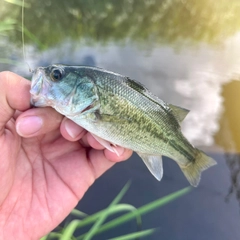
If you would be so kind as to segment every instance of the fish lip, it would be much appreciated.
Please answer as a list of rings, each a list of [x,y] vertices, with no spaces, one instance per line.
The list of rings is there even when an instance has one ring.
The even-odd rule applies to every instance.
[[[40,87],[37,91],[37,89],[35,89],[37,84],[38,84],[40,80],[41,82],[43,77],[43,73],[42,69],[38,68],[34,70],[31,82],[31,86],[30,93],[33,94],[39,94],[40,90]]]
[[[42,93],[43,88],[44,80],[43,81],[45,70],[44,72],[44,68],[40,67],[33,71],[32,81],[31,82],[30,95],[31,93],[30,101],[30,105],[33,106],[41,106],[45,105],[43,104],[46,100],[46,99]]]
[[[30,103],[31,107],[39,107],[44,105],[43,102],[45,102],[45,98],[43,97],[39,97],[41,96],[36,97],[32,96],[30,99]]]

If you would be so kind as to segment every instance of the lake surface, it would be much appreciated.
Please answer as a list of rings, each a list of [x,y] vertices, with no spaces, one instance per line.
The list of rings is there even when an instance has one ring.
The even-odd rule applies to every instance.
[[[240,217],[239,213],[240,189],[239,183],[240,161],[240,16],[240,0],[226,1],[213,1],[209,0],[199,1],[158,0],[140,1],[129,0],[125,1],[43,1],[32,0],[26,1],[25,16],[25,48],[26,60],[22,56],[21,22],[22,18],[20,6],[2,0],[0,14],[0,70],[10,70],[23,76],[30,77],[26,62],[33,68],[56,63],[98,66],[130,77],[143,83],[157,96],[165,101],[191,110],[182,124],[183,133],[191,143],[200,148],[217,161],[218,165],[204,172],[199,187],[181,198],[143,217],[143,229],[158,227],[159,231],[146,239],[198,240],[207,239],[222,240],[229,239],[234,240],[240,238]],[[87,213],[93,213],[107,206],[128,180],[132,179],[132,186],[122,201],[138,207],[187,186],[187,182],[178,166],[171,160],[164,157],[164,176],[161,182],[156,181],[149,172],[138,156],[134,154],[130,160],[116,165],[93,185],[79,204],[78,208]],[[135,222],[130,222],[122,227],[97,238],[104,240],[128,232],[136,231]]]

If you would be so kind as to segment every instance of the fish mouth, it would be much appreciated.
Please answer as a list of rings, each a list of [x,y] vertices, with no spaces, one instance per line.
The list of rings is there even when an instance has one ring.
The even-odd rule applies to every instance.
[[[33,95],[38,95],[41,89],[43,80],[43,75],[44,73],[42,69],[39,68],[34,70],[31,82],[31,86],[30,93]]]
[[[42,96],[31,96],[30,101],[30,105],[33,107],[42,107],[46,106],[46,98],[45,98]]]
[[[31,106],[40,107],[46,106],[50,104],[49,101],[46,96],[49,88],[48,84],[45,78],[44,79],[45,73],[44,68],[39,67],[33,71],[33,75],[32,77],[30,93],[31,95],[30,102]]]

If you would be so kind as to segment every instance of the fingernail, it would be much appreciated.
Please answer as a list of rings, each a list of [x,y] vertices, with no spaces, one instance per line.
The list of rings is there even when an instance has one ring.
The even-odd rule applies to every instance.
[[[17,122],[16,129],[19,135],[24,136],[31,135],[39,131],[43,125],[43,121],[40,117],[34,116],[28,116],[23,118]]]
[[[82,130],[77,124],[72,121],[67,119],[65,122],[65,128],[68,134],[74,139],[82,132]]]

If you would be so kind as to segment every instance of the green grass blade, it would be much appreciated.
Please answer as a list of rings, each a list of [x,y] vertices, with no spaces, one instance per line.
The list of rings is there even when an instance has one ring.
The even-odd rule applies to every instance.
[[[84,239],[87,240],[91,240],[92,238],[95,234],[99,228],[108,216],[111,211],[111,208],[115,206],[118,202],[120,202],[122,198],[125,194],[129,188],[130,186],[130,182],[128,182],[123,188],[120,192],[115,198],[106,210],[98,219],[86,235]]]
[[[10,18],[6,19],[4,21],[0,22],[0,30],[1,34],[2,32],[9,31],[15,29],[15,25],[17,24],[16,20],[12,19],[13,18]]]
[[[43,50],[47,48],[46,45],[45,45],[40,41],[39,40],[36,36],[37,35],[35,35],[26,28],[26,26],[23,26],[23,29],[22,26],[18,26],[18,30],[22,32],[24,31],[24,33],[28,38],[32,40],[32,42],[36,44],[41,50]]]
[[[95,222],[106,210],[107,209],[104,209],[94,214],[90,215],[85,218],[79,223],[78,228],[80,228],[86,226]],[[126,204],[119,204],[117,205],[108,212],[112,214],[114,214],[123,211],[133,211],[133,209],[135,209],[132,205]],[[74,209],[76,210],[73,210],[73,213],[77,213],[78,210]]]
[[[64,227],[63,231],[62,235],[63,234],[62,238],[60,238],[61,240],[66,238],[67,239],[71,236],[72,236],[76,229],[87,225],[92,223],[98,219],[103,214],[105,214],[104,211],[108,211],[108,216],[114,214],[124,211],[136,211],[137,209],[133,206],[129,204],[119,204],[114,206],[109,210],[103,210],[98,213],[95,218],[91,218],[91,222],[88,221],[88,224],[81,224],[86,220],[77,220],[78,222],[71,223],[76,220],[74,220],[67,224],[68,225]],[[139,215],[136,216],[137,224],[141,225],[141,216]],[[74,212],[82,214],[83,213],[77,210],[76,211],[72,211]]]
[[[85,213],[76,209],[73,209],[71,212],[71,214],[77,217],[84,218],[88,217],[89,216]]]
[[[154,210],[155,209],[165,205],[178,198],[184,195],[189,192],[192,188],[190,187],[188,187],[183,189],[168,195],[164,197],[154,201],[139,208],[138,208],[136,212],[133,212],[125,214],[103,225],[101,229],[99,229],[99,233],[103,232],[107,230],[115,227],[126,222],[131,220],[132,219],[138,214],[142,215]]]
[[[101,215],[102,214],[103,214],[105,210],[102,210],[94,214],[90,215],[84,219],[79,223],[78,228],[80,228],[88,225],[91,224],[97,220]]]
[[[71,239],[78,225],[81,220],[74,220],[70,222],[67,227],[66,226],[63,232],[62,231],[62,236],[58,239],[63,240],[67,240]]]
[[[118,201],[119,203],[128,190],[131,184],[130,180],[129,182],[127,182],[123,188],[115,198],[109,206],[109,208],[112,206],[116,205],[117,203],[118,205]]]
[[[32,33],[24,26],[24,32],[28,38],[29,37],[35,44],[37,44],[40,49],[46,49],[46,46],[40,42],[38,38]]]
[[[78,228],[80,228],[88,225],[91,224],[97,220],[106,210],[102,210],[94,214],[89,216],[81,221],[78,226]],[[127,204],[117,204],[119,205],[115,205],[113,209],[112,207],[110,211],[109,210],[109,215],[111,214],[115,214],[124,211],[133,211],[137,209],[131,205]],[[138,222],[140,221],[138,220],[137,220]],[[141,222],[141,219],[140,220]]]
[[[111,240],[131,240],[141,237],[149,236],[150,235],[157,230],[155,229],[147,229],[149,230],[144,230],[139,232],[133,233],[132,233],[125,235],[114,238],[108,239]]]
[[[49,236],[45,236],[40,239],[41,240],[47,240],[47,237]]]
[[[50,232],[49,234],[41,238],[40,240],[49,240],[53,238],[55,239],[58,238],[59,238],[63,235],[61,233],[55,232]]]
[[[102,226],[96,233],[101,233],[105,231],[113,228],[129,221],[136,217],[137,213],[138,215],[142,215],[154,210],[155,209],[165,205],[178,198],[186,194],[193,188],[189,187],[188,187],[181,190],[175,192],[164,197],[147,204],[137,209],[138,210],[130,213],[128,213],[123,215],[103,225]],[[76,238],[79,240],[84,238],[85,234],[84,234]]]
[[[93,223],[97,220],[103,215],[105,215],[108,210],[108,214],[114,214],[118,212],[125,211],[134,211],[136,208],[128,204],[119,204],[117,205],[116,205],[109,210],[109,209],[102,210],[92,215],[88,216],[84,213],[76,209],[72,210],[72,214],[74,214],[81,217],[86,217],[82,220],[78,220],[78,222],[74,222],[72,225],[72,222],[68,224],[66,228],[64,228],[64,232],[63,232],[65,238],[65,234],[69,237],[72,233],[73,234],[76,229],[79,228],[86,226]],[[114,203],[119,202],[128,189],[129,188],[129,184],[126,184],[122,191],[118,195],[114,200],[115,200]],[[138,219],[137,219],[138,222],[142,221]],[[68,230],[69,225],[71,225],[69,229]],[[66,234],[65,231],[66,231],[67,231]]]

